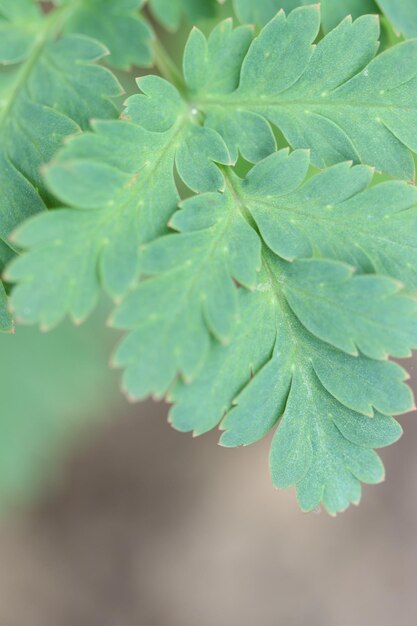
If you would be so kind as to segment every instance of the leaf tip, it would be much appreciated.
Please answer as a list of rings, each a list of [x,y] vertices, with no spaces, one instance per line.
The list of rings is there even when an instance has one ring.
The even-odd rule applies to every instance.
[[[376,13],[366,16],[371,19],[373,19],[379,26],[380,20],[380,15]]]
[[[39,170],[40,173],[43,177],[46,176],[51,167],[51,165],[49,164],[45,164],[45,163],[40,165]],[[69,137],[67,137],[64,140],[64,144],[67,140],[68,142]]]
[[[17,243],[17,237],[16,235],[17,229],[16,229],[10,233],[7,238],[10,243],[15,244]],[[6,271],[2,273],[2,278],[5,279],[6,279],[7,273],[7,269]]]
[[[121,391],[129,403],[129,404],[133,404],[137,403],[140,398],[138,397],[129,390],[124,382],[122,382],[120,386]]]
[[[114,321],[115,313],[113,310],[108,316],[105,321],[105,326],[109,328],[113,328],[114,326]]]
[[[123,392],[129,404],[135,404],[137,401],[136,397],[133,395],[124,390]]]

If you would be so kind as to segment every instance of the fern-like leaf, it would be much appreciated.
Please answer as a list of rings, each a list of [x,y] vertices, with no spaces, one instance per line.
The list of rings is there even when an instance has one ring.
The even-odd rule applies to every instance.
[[[224,432],[220,443],[229,447],[251,444],[266,435],[281,419],[272,444],[270,463],[274,484],[280,488],[296,485],[301,508],[312,511],[322,501],[330,513],[335,513],[360,500],[360,482],[376,483],[383,479],[383,467],[372,448],[391,444],[399,438],[402,430],[393,419],[380,411],[371,409],[373,393],[379,398],[378,405],[389,413],[393,409],[400,412],[412,406],[411,395],[403,383],[406,374],[394,364],[345,355],[321,343],[307,332],[283,298],[277,296],[277,277],[272,259],[267,263],[273,274],[266,274],[261,290],[255,293],[240,292],[241,319],[230,346],[223,348],[215,347],[201,376],[191,385],[178,384],[170,396],[176,405],[171,412],[170,420],[177,429],[201,434],[220,423]]]
[[[182,233],[176,236],[168,235],[149,245],[144,254],[144,273],[153,277],[144,281],[125,300],[117,312],[113,323],[120,327],[134,329],[120,348],[114,360],[115,365],[127,367],[124,386],[128,394],[136,400],[152,393],[160,397],[164,395],[180,370],[187,380],[193,380],[205,362],[210,346],[209,330],[221,343],[228,343],[237,320],[237,293],[233,279],[248,288],[254,288],[257,283],[257,272],[261,264],[261,243],[257,235],[234,206],[230,195],[199,195],[184,202],[181,210],[169,223]]]
[[[139,270],[137,248],[163,232],[178,200],[173,177],[174,161],[182,181],[194,191],[217,190],[223,187],[223,176],[212,162],[229,163],[236,161],[239,151],[249,162],[257,162],[275,150],[276,144],[269,120],[280,124],[293,144],[311,147],[313,164],[320,165],[351,158],[413,176],[414,166],[410,151],[386,128],[389,120],[410,147],[416,142],[415,109],[412,87],[417,79],[413,55],[417,48],[413,41],[397,46],[365,66],[375,53],[378,28],[373,17],[361,18],[353,24],[347,20],[320,42],[314,52],[310,42],[317,32],[319,17],[317,7],[302,7],[287,17],[282,13],[272,20],[254,41],[250,27],[234,28],[228,19],[214,30],[208,43],[198,29],[192,32],[185,54],[184,67],[191,102],[184,102],[178,92],[161,78],[148,77],[139,83],[146,94],[134,97],[128,102],[127,118],[134,128],[123,122],[96,125],[96,133],[73,142],[49,171],[47,179],[53,193],[64,202],[79,208],[94,208],[98,211],[64,211],[44,218],[42,223],[27,224],[15,241],[23,247],[37,246],[37,255],[25,257],[10,271],[10,276],[24,284],[15,294],[13,302],[20,320],[28,322],[40,321],[44,326],[55,325],[67,312],[79,321],[87,316],[96,300],[100,279],[113,298],[120,298],[137,278]],[[394,59],[401,59],[409,51],[413,52],[394,70],[399,87],[382,94],[387,74],[391,75]],[[343,259],[367,269],[370,264],[354,240],[356,255],[348,254]],[[393,263],[402,236],[408,242],[412,236],[406,224],[392,244]],[[304,241],[304,249],[288,250],[288,257],[312,254]],[[405,272],[413,275],[412,242]],[[377,88],[379,100],[371,104],[369,94]],[[322,252],[332,257],[333,238]],[[386,260],[380,259],[376,266],[377,271],[385,271]],[[307,98],[310,111],[306,113],[300,94]],[[407,214],[388,218],[402,223]],[[370,175],[362,171],[356,185]],[[384,117],[384,124],[371,117],[378,114]],[[50,253],[57,262],[51,264],[45,260]],[[403,279],[402,266],[393,276]],[[358,69],[359,62],[364,71],[349,79]],[[347,46],[352,51],[347,61],[344,52]],[[336,222],[332,227],[335,231],[345,226]],[[279,74],[273,69],[278,63],[283,69]],[[317,212],[329,212],[321,204]],[[142,175],[145,165],[148,176]]]
[[[252,0],[234,0],[235,10],[240,20],[244,23],[255,23],[263,26],[268,22],[282,9],[287,13],[299,7],[308,5],[317,4],[314,0],[258,0],[255,2]],[[354,19],[366,14],[374,14],[378,12],[378,7],[373,0],[323,0],[320,4],[322,19],[322,26],[324,31],[328,32],[337,26],[346,16],[351,15]]]
[[[24,224],[13,238],[20,247],[36,247],[32,252],[17,259],[7,272],[9,280],[19,280],[23,285],[13,293],[11,304],[19,320],[25,323],[39,322],[45,329],[54,326],[68,313],[77,321],[83,321],[91,311],[97,299],[100,280],[113,298],[118,299],[135,283],[139,274],[139,247],[167,231],[167,224],[178,203],[178,194],[174,180],[174,164],[186,184],[195,191],[223,188],[223,177],[213,162],[229,163],[227,148],[218,134],[193,123],[192,114],[182,102],[175,88],[162,79],[150,76],[138,81],[145,95],[132,96],[128,102],[125,121],[95,122],[94,133],[87,133],[71,141],[45,174],[53,194],[77,208],[56,211]],[[156,105],[164,100],[164,112],[162,117]]]
[[[252,163],[259,154],[259,131],[262,121],[276,124],[293,148],[312,148],[312,162],[320,168],[346,160],[365,163],[399,178],[414,179],[415,171],[411,151],[417,151],[417,109],[415,95],[417,83],[417,43],[413,40],[397,45],[374,58],[378,47],[379,24],[377,16],[364,16],[353,22],[348,18],[313,47],[320,24],[320,13],[317,6],[306,6],[295,10],[287,16],[281,11],[251,43],[249,38],[238,37],[230,22],[222,22],[207,39],[197,28],[191,34],[185,51],[184,71],[193,104],[205,115],[205,124],[222,134],[234,159],[238,150]],[[228,81],[217,79],[226,64]],[[262,141],[265,151],[268,144]]]
[[[321,501],[332,514],[360,498],[360,482],[380,482],[384,468],[373,449],[393,442],[402,432],[393,417],[414,408],[405,371],[387,357],[407,357],[417,345],[416,254],[417,193],[404,180],[373,184],[371,166],[407,179],[415,175],[411,152],[417,145],[416,125],[417,47],[412,40],[376,57],[378,26],[374,16],[344,21],[313,47],[321,19],[317,7],[306,5],[287,16],[281,12],[255,37],[250,26],[233,29],[231,21],[222,22],[207,39],[194,28],[183,59],[185,82],[178,90],[160,77],[146,77],[138,82],[143,94],[130,97],[122,120],[94,122],[92,131],[70,141],[44,172],[49,191],[67,207],[30,219],[14,233],[13,244],[28,250],[8,267],[7,280],[18,283],[10,299],[18,321],[52,327],[68,314],[80,322],[92,311],[101,285],[119,304],[111,323],[129,332],[115,354],[114,363],[123,369],[125,391],[135,400],[150,394],[174,400],[171,421],[177,429],[203,433],[220,423],[225,431],[221,441],[228,446],[251,444],[279,424],[272,446],[271,469],[276,486],[296,486],[302,509],[311,510]],[[274,125],[278,125],[292,146],[306,149],[276,151]],[[253,167],[243,179],[230,169],[241,154]]]
[[[417,3],[413,0],[376,0],[386,15],[392,22],[398,31],[408,37],[417,37]]]
[[[340,262],[317,259],[287,262],[262,246],[262,272],[255,292],[239,290],[239,314],[229,346],[215,345],[202,371],[191,384],[179,383],[168,396],[175,403],[170,419],[177,429],[202,434],[220,423],[224,433],[220,442],[228,446],[247,445],[263,437],[281,420],[272,445],[271,468],[274,483],[281,487],[296,485],[301,508],[312,510],[322,501],[331,514],[343,510],[352,502],[357,503],[360,497],[360,482],[379,482],[383,477],[383,468],[372,448],[391,444],[400,436],[401,430],[391,416],[413,409],[412,391],[404,384],[407,376],[399,366],[386,360],[387,354],[406,357],[417,342],[417,300],[400,291],[401,286],[390,278],[374,275],[354,275],[350,267]],[[291,177],[291,167],[296,171],[296,160],[285,153],[280,153],[255,167],[245,182],[232,175],[230,179],[233,202],[245,215],[249,209],[244,190],[249,187],[261,197],[262,182],[273,179],[275,189],[266,188],[265,192],[270,194],[281,186],[281,201],[284,205],[298,176]],[[119,349],[119,359],[128,367],[124,384],[134,392],[141,381],[139,365],[127,351],[129,339]],[[123,322],[128,299],[115,320]],[[206,199],[207,207],[214,205],[213,195]],[[264,177],[266,165],[273,177]],[[336,180],[339,167],[332,169]],[[390,183],[395,194],[396,183]],[[219,195],[219,205],[225,202]]]
[[[37,11],[35,5],[27,0],[17,0],[11,8],[5,0],[0,3],[0,31],[6,32],[5,45],[0,45],[0,63],[4,66],[0,71],[0,136],[1,140],[0,155],[0,258],[3,263],[13,255],[13,247],[9,240],[10,232],[27,217],[43,210],[51,199],[40,174],[40,167],[54,155],[64,138],[86,127],[93,111],[100,117],[115,117],[116,109],[109,99],[120,94],[120,87],[112,75],[96,63],[106,52],[101,44],[83,37],[72,35],[56,40],[55,35],[62,15],[60,10],[46,17]]]
[[[204,194],[185,201],[170,223],[181,233],[167,236],[147,246],[144,254],[143,271],[148,277],[124,300],[113,320],[115,326],[132,330],[115,355],[115,364],[126,368],[124,387],[133,398],[141,398],[151,393],[160,397],[166,394],[178,371],[189,381],[194,379],[204,364],[209,345],[209,332],[225,343],[230,341],[237,318],[237,294],[231,278],[246,288],[253,289],[257,283],[256,273],[261,267],[260,253],[262,241],[283,260],[320,254],[350,262],[365,272],[378,272],[398,278],[400,268],[406,266],[415,249],[401,239],[401,233],[381,246],[392,228],[388,222],[393,217],[374,210],[376,197],[403,207],[400,213],[404,230],[413,233],[417,219],[417,197],[415,189],[403,183],[389,182],[367,189],[370,179],[369,169],[361,166],[338,165],[304,182],[309,164],[308,152],[302,151],[289,153],[284,149],[256,165],[244,180],[228,174],[233,183],[223,194]],[[321,339],[355,356],[359,350],[371,358],[406,357],[417,343],[415,300],[398,294],[400,283],[382,277],[366,276],[352,279],[347,265],[304,261],[283,266],[281,290],[305,327]],[[358,211],[365,217],[369,244],[359,238],[355,244],[349,238],[349,214],[354,229]],[[288,246],[297,241],[297,234],[311,245],[297,249],[294,255],[287,254],[289,249],[275,244],[275,236]],[[330,219],[316,214],[314,201],[332,214]],[[410,267],[408,287],[415,287],[415,274]],[[339,240],[329,223],[342,233]],[[301,223],[297,232],[297,212]],[[357,233],[355,229],[350,238],[355,240]],[[268,219],[262,223],[261,214]]]
[[[110,55],[106,58],[106,62],[116,68],[127,69],[132,65],[144,67],[150,66],[153,60],[152,45],[152,30],[144,18],[139,14],[139,10],[143,5],[145,0],[85,0],[80,3],[78,0],[62,0],[61,4],[69,6],[70,10],[69,16],[64,25],[64,32],[83,34],[101,42],[110,50]]]
[[[417,273],[414,259],[417,253],[417,241],[415,237],[417,218],[417,191],[415,187],[398,181],[385,182],[369,187],[372,180],[372,170],[363,166],[351,167],[349,163],[340,164],[326,170],[309,179],[303,185],[297,186],[306,176],[308,171],[308,158],[301,159],[297,151],[289,157],[282,151],[261,162],[238,187],[245,203],[268,246],[279,255],[289,261],[318,255],[343,261],[365,272],[376,272],[392,276],[398,280],[404,282],[409,290],[417,292]],[[290,192],[283,196],[282,191],[284,181]]]

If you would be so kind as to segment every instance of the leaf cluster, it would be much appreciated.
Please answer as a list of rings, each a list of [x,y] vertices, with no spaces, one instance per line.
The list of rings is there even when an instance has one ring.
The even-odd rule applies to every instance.
[[[152,32],[152,19],[174,32],[184,18],[192,22],[216,16],[221,8],[213,1],[123,0],[62,1],[46,16],[30,0],[19,0],[13,9],[0,0],[1,73],[0,147],[0,259],[9,263],[4,278],[15,285],[8,306],[17,321],[51,329],[69,315],[77,324],[88,318],[103,290],[117,303],[110,324],[127,332],[112,360],[123,371],[123,387],[130,398],[165,397],[173,404],[169,419],[176,429],[200,434],[221,425],[223,446],[249,445],[274,430],[270,455],[271,476],[276,487],[295,486],[301,509],[310,511],[322,503],[332,515],[361,500],[361,483],[379,483],[385,472],[375,449],[391,444],[402,435],[395,417],[414,408],[405,370],[389,358],[407,358],[417,346],[417,192],[414,185],[417,144],[417,41],[404,38],[415,34],[417,12],[413,2],[328,0],[319,5],[297,0],[233,0],[222,9],[235,13],[243,24],[235,26],[231,18],[219,21],[209,33],[193,27],[184,50],[182,73],[174,67]],[[115,103],[121,88],[110,70],[97,63],[106,50],[105,63],[117,68],[155,64],[160,76],[148,74],[137,80],[138,92],[128,98],[119,119]],[[379,9],[393,22],[380,53]],[[12,324],[4,306],[0,318],[3,328]],[[394,28],[405,35],[393,46]]]

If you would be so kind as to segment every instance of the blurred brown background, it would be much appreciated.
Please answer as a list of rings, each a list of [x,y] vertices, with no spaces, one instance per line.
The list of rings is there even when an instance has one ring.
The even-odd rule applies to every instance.
[[[382,452],[388,478],[384,485],[364,488],[363,504],[334,519],[324,513],[307,515],[299,512],[293,492],[274,492],[267,468],[267,441],[245,449],[228,450],[218,447],[216,432],[196,440],[173,431],[166,422],[166,406],[150,403],[128,406],[119,396],[107,404],[107,411],[66,450],[65,461],[48,466],[54,478],[32,503],[9,507],[0,524],[0,626],[362,626],[411,626],[417,623],[417,530],[417,423],[414,416],[401,419],[407,434],[398,444]],[[90,389],[99,397],[103,395],[103,381],[97,378]]]

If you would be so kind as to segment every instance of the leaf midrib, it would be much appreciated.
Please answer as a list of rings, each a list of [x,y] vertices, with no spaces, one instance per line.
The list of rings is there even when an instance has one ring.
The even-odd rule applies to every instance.
[[[339,108],[348,107],[360,109],[366,108],[378,110],[381,109],[409,111],[417,111],[417,106],[411,106],[388,104],[378,104],[367,102],[363,102],[344,100],[338,100],[330,101],[323,98],[315,100],[296,100],[261,97],[256,99],[241,99],[234,97],[228,100],[213,98],[202,98],[193,99],[193,103],[199,109],[206,111],[207,107],[230,108],[240,110],[238,108],[255,110],[273,106],[285,109],[297,106],[308,106],[322,108]]]
[[[292,366],[292,372],[297,367],[302,378],[309,397],[310,404],[315,405],[313,390],[308,372],[311,367],[314,371],[312,348],[309,341],[305,341],[299,334],[294,326],[294,323],[301,326],[315,341],[322,341],[308,330],[296,316],[287,300],[284,292],[280,293],[278,286],[280,281],[276,274],[279,270],[271,265],[269,258],[275,258],[275,254],[266,245],[258,228],[256,228],[262,243],[262,263],[268,275],[270,283],[274,296],[275,308],[279,307],[291,338],[291,342],[292,354],[291,358]],[[231,179],[229,174],[226,179],[238,205],[246,210],[241,214],[245,216],[248,210],[239,194],[239,190],[235,188]],[[339,351],[326,342],[323,342],[324,346],[336,351]],[[333,397],[322,384],[324,391]],[[277,339],[279,330],[278,321],[277,321]],[[305,348],[306,356],[303,353],[303,347]]]
[[[226,219],[211,227],[207,230],[216,230],[219,223],[223,225],[213,238],[205,254],[199,257],[199,262],[193,266],[198,270],[193,275],[193,277],[188,286],[183,292],[183,297],[179,300],[178,305],[174,310],[174,316],[171,309],[168,313],[169,317],[173,317],[177,318],[188,301],[192,299],[191,294],[199,283],[201,275],[214,253],[218,253],[218,248],[220,243],[225,237],[235,218],[234,212],[230,212]],[[185,264],[179,268],[175,268],[170,272],[175,275],[176,272],[181,273],[184,269]],[[162,315],[156,316],[153,320],[163,321],[166,318],[167,312]],[[174,352],[178,357],[178,348]],[[201,294],[199,299],[201,305],[202,299]],[[177,236],[181,236],[180,232]],[[158,274],[155,278],[158,279]]]
[[[355,232],[368,239],[371,232],[373,238],[383,243],[395,246],[401,245],[402,247],[409,248],[415,252],[417,247],[403,241],[399,244],[397,241],[381,235],[369,230],[369,223],[364,225],[364,229],[360,229],[361,221],[357,220],[346,221],[334,218],[334,215],[327,217],[323,215],[312,214],[311,212],[301,210],[297,208],[284,206],[280,206],[272,202],[262,199],[257,198],[256,205],[261,205],[277,211],[283,211],[289,214],[304,217],[308,220],[329,223],[336,227],[336,230],[341,230],[345,233],[347,228]],[[409,210],[415,207],[411,206],[404,210]],[[398,215],[400,211],[389,215]],[[343,203],[334,205],[342,207]],[[247,206],[250,206],[250,201]],[[384,218],[383,214],[381,217]]]
[[[138,186],[134,185],[131,192],[125,200],[119,205],[108,207],[101,207],[97,209],[97,213],[101,214],[98,220],[93,234],[97,234],[98,230],[106,232],[110,224],[119,217],[122,212],[129,209],[131,202],[137,200],[138,191],[148,179],[152,177],[155,171],[159,166],[170,150],[174,148],[175,144],[185,125],[185,120],[182,120],[177,127],[172,130],[172,135],[167,143],[163,148],[158,156],[149,168],[145,177],[140,179]],[[92,239],[90,238],[89,233],[85,232],[81,241],[83,249],[86,242],[87,250],[91,243]],[[74,284],[69,291],[73,294],[78,285]],[[135,202],[134,210],[137,211],[138,209],[137,203]],[[72,210],[81,210],[79,209],[69,209]],[[62,262],[66,263],[65,258]]]
[[[329,297],[325,297],[322,292],[318,292],[314,295],[306,289],[304,289],[293,282],[289,281],[290,289],[291,290],[299,293],[311,300],[320,300],[322,301],[332,308],[343,312],[350,313],[352,317],[358,317],[375,326],[379,326],[383,330],[387,328],[390,328],[398,334],[403,335],[408,338],[409,332],[403,327],[399,328],[393,323],[384,322],[373,318],[362,312],[362,310],[352,309],[346,301],[342,302],[343,306],[339,307],[337,302]],[[384,300],[389,300],[399,294],[396,292],[393,294],[389,294],[382,297],[378,302],[382,305]],[[338,286],[342,286],[350,281],[344,281],[344,283],[340,282]],[[350,280],[356,280],[352,276]]]
[[[63,21],[67,15],[75,11],[80,1],[79,0],[70,5],[63,5],[62,7],[54,9],[48,16],[44,18],[44,25],[37,37],[37,42],[28,58],[22,63],[17,75],[14,85],[6,100],[6,104],[0,115],[0,133],[4,129],[9,115],[13,109],[20,94],[24,89],[33,70],[42,54],[45,47],[53,35],[59,31]]]

